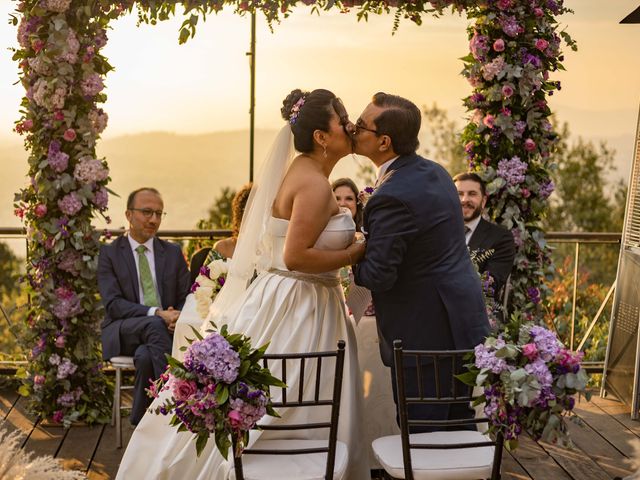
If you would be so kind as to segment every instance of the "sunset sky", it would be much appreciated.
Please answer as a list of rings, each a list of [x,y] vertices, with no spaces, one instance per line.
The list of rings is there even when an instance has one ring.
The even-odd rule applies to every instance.
[[[270,32],[263,17],[258,16],[257,53],[257,128],[276,130],[284,123],[279,112],[283,98],[293,89],[329,88],[342,98],[354,121],[374,93],[381,90],[406,96],[420,106],[436,103],[449,111],[449,116],[463,126],[465,113],[460,102],[471,89],[460,73],[463,63],[458,59],[468,53],[465,18],[449,13],[438,19],[426,17],[422,27],[403,20],[396,34],[392,35],[393,16],[371,16],[368,22],[357,22],[355,13],[324,12],[318,17],[302,6]],[[249,129],[249,64],[250,18],[238,17],[227,11],[200,23],[196,37],[178,46],[178,32],[182,16],[155,25],[136,26],[136,14],[128,15],[113,23],[104,53],[116,70],[106,78],[108,100],[104,107],[111,119],[103,137],[109,139],[144,132],[175,132],[183,135]],[[565,2],[576,14],[562,16],[561,23],[579,44],[579,52],[565,51],[565,72],[556,72],[551,79],[562,81],[563,89],[549,100],[559,119],[568,122],[574,139],[579,135],[591,141],[605,140],[617,150],[618,175],[624,179],[628,174],[640,103],[640,25],[619,25],[619,21],[639,5],[640,0],[570,0]],[[19,148],[21,138],[12,131],[24,90],[18,82],[17,67],[8,48],[16,45],[16,28],[2,21],[0,29],[0,87],[0,157],[4,148]],[[188,198],[199,207],[165,222],[165,228],[191,228],[204,213],[219,185],[235,185],[238,180],[229,180],[230,171],[220,171],[213,160],[203,165],[210,176],[211,188]],[[6,167],[0,182],[0,226],[19,226],[12,212],[13,193],[24,184],[27,164]],[[170,187],[185,192],[181,185],[173,185],[178,178],[188,186],[198,172],[184,171],[176,178],[175,158],[164,168],[150,170],[146,180],[166,192]],[[124,162],[112,169],[113,188],[120,193],[128,191],[131,172]],[[336,175],[354,175],[356,167],[353,161],[341,162]],[[16,2],[0,0],[0,18],[7,19]],[[236,178],[248,178],[247,161],[239,160]],[[122,199],[113,199],[114,218],[122,219]],[[184,192],[170,198],[173,205],[184,203]],[[268,145],[257,145],[265,151]]]
[[[262,16],[258,20],[257,53],[257,127],[276,128],[281,124],[279,109],[282,100],[292,88],[329,88],[342,97],[352,117],[356,117],[374,92],[381,90],[398,93],[422,105],[435,102],[451,111],[456,119],[464,116],[460,100],[471,88],[459,74],[462,64],[458,59],[468,52],[465,28],[467,20],[451,13],[439,19],[427,18],[421,27],[404,20],[398,32],[392,36],[392,16],[371,16],[368,22],[357,22],[355,13],[323,12],[320,16],[312,15],[307,7],[301,7],[270,32]],[[109,125],[105,138],[134,132],[163,131],[194,133],[247,128],[249,101],[249,61],[244,52],[249,51],[250,20],[224,12],[200,24],[195,38],[180,47],[177,40],[181,16],[155,26],[143,25],[136,28],[136,15],[128,15],[113,23],[104,52],[116,70],[107,76]],[[561,19],[580,46],[578,52],[566,52],[565,71],[555,76],[563,82],[563,89],[551,102],[564,120],[574,123],[574,130],[585,135],[607,135],[634,130],[640,91],[640,63],[636,52],[640,43],[640,25],[618,25],[619,20],[639,5],[637,0],[573,0],[564,2],[576,12]],[[3,48],[0,60],[0,139],[17,138],[11,131],[23,91],[20,85],[12,85],[17,79],[17,66],[10,59],[12,53]],[[0,25],[0,45],[15,46],[15,28],[2,21]],[[1,1],[0,18],[7,18],[15,2]],[[585,117],[584,112],[615,112],[619,114]]]

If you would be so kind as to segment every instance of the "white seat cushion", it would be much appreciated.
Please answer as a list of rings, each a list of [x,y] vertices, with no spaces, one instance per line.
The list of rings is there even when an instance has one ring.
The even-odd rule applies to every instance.
[[[133,357],[125,356],[115,356],[117,357],[112,357],[109,361],[114,367],[127,368],[134,368],[134,359]]]
[[[457,480],[489,478],[491,474],[494,451],[493,445],[485,447],[452,449],[411,449],[412,470],[416,480]],[[401,439],[400,435],[380,437],[372,442],[372,446],[376,457],[387,473],[396,478],[405,479]],[[481,433],[476,431],[444,431],[440,432],[411,434],[411,443],[420,444],[446,444],[483,442],[491,440]]]
[[[242,456],[243,470],[245,480],[324,480],[327,457],[327,453],[316,453],[312,454],[286,455],[257,455],[247,454]],[[250,448],[259,449],[295,449],[327,447],[327,440],[316,440],[287,439],[283,440],[259,440]],[[348,456],[348,450],[345,444],[337,441],[334,469],[334,479],[339,480],[343,478],[347,466]],[[235,480],[235,472],[231,471],[230,480]]]

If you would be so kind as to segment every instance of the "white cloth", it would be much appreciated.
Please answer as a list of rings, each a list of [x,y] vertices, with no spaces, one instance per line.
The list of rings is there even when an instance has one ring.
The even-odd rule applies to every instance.
[[[148,261],[153,281],[154,287],[157,294],[158,290],[156,277],[155,260],[153,242],[154,238],[152,237],[143,244],[142,244],[133,239],[130,235],[127,235],[128,240],[131,247],[135,263],[138,280],[140,279],[139,256],[138,252],[136,250],[140,245],[144,245],[146,249],[144,253]],[[143,303],[144,294],[143,293],[142,282],[138,281],[140,303]],[[158,308],[159,307],[150,307],[147,313],[149,316],[154,315]],[[156,295],[159,300],[161,295]]]
[[[267,352],[306,352],[335,350],[338,339],[344,339],[347,345],[346,350],[338,438],[348,446],[349,464],[345,478],[349,480],[363,480],[370,478],[367,457],[368,446],[363,442],[362,407],[362,390],[353,325],[347,317],[342,291],[337,281],[338,272],[334,271],[316,275],[300,274],[306,280],[263,271],[242,295],[235,311],[225,316],[231,332],[241,332],[251,337],[254,347],[270,342]],[[155,479],[224,480],[228,478],[230,466],[215,449],[215,441],[211,438],[201,456],[197,457],[193,435],[169,426],[170,417],[146,413],[136,429],[124,455],[116,479]],[[343,249],[352,241],[355,228],[351,215],[346,209],[331,218],[315,245],[319,249]],[[283,258],[283,249],[289,221],[271,217],[266,227],[272,239],[270,268],[286,270]],[[324,413],[319,417],[318,408],[280,409],[281,419],[266,416],[262,421],[267,423],[314,421],[327,420]],[[297,438],[314,439],[327,438],[329,432],[325,429],[294,432]],[[281,438],[285,433],[291,437],[291,432],[264,432],[254,431],[251,435],[250,445],[258,438],[266,439]],[[329,369],[323,364],[321,390],[326,393],[334,381]],[[303,388],[307,395],[313,392],[315,369],[308,367]],[[298,385],[288,380],[289,388],[298,392]],[[288,379],[295,378],[295,372],[288,370]],[[336,281],[336,286],[325,286],[327,281]],[[158,405],[160,399],[153,402],[152,409]]]

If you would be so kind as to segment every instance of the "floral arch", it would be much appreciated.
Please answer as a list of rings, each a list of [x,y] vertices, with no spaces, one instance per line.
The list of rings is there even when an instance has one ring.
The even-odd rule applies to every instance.
[[[480,174],[488,183],[490,216],[512,230],[518,249],[512,284],[514,306],[532,318],[540,308],[541,282],[549,267],[548,251],[539,223],[554,187],[549,174],[556,135],[548,118],[551,113],[546,99],[562,86],[549,75],[562,67],[561,43],[576,49],[569,35],[559,30],[558,16],[569,11],[560,0],[341,0],[172,0],[23,0],[11,20],[17,27],[18,46],[13,57],[19,64],[21,81],[26,91],[15,130],[24,136],[29,155],[29,185],[16,194],[15,209],[27,227],[28,250],[26,279],[32,300],[23,339],[29,350],[29,367],[21,373],[24,379],[20,392],[29,398],[33,413],[68,425],[71,421],[106,422],[110,414],[108,386],[101,372],[98,329],[103,315],[95,282],[100,233],[90,225],[94,215],[105,215],[108,199],[109,172],[106,160],[96,158],[95,146],[109,119],[101,106],[108,98],[103,91],[106,74],[113,69],[101,52],[107,41],[109,22],[137,7],[140,21],[154,24],[175,14],[177,6],[184,8],[185,20],[178,35],[181,44],[193,36],[199,19],[228,7],[240,15],[261,11],[272,27],[301,2],[316,11],[334,9],[355,12],[359,21],[373,14],[394,14],[394,32],[403,18],[420,24],[424,15],[440,16],[448,10],[468,15],[470,53],[463,58],[465,75],[473,90],[463,101],[469,112],[469,122],[462,135],[471,170]]]

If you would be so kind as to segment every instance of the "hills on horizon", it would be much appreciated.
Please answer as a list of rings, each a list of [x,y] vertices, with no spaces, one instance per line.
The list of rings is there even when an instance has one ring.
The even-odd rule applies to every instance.
[[[113,219],[112,227],[124,226],[124,213],[126,198],[129,192],[141,186],[154,186],[162,192],[168,214],[163,223],[163,228],[176,229],[192,229],[199,219],[205,217],[208,209],[223,187],[238,188],[249,180],[249,130],[231,131],[189,135],[164,132],[137,133],[103,140],[98,144],[98,156],[107,158],[112,181],[109,186],[119,197],[110,196],[109,214]],[[4,173],[0,178],[0,196],[2,204],[0,211],[0,225],[7,227],[20,226],[20,222],[13,214],[13,195],[26,182],[27,154],[21,144],[0,139],[0,158],[4,167]],[[633,133],[597,137],[582,137],[595,143],[605,141],[609,147],[616,150],[616,178],[627,179],[630,169],[634,145]],[[255,138],[255,176],[276,134],[276,130],[258,129]],[[355,179],[359,160],[347,156],[338,164],[331,177],[349,176]],[[422,146],[428,145],[428,138],[423,138]]]

